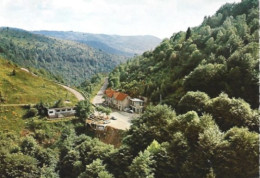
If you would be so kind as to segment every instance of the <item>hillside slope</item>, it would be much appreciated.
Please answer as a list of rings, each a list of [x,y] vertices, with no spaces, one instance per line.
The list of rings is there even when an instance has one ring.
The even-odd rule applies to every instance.
[[[116,68],[110,75],[110,87],[121,89],[134,96],[143,95],[149,98],[151,102],[156,103],[162,102],[170,105],[176,107],[181,97],[189,91],[202,91],[206,93],[211,97],[216,97],[222,92],[226,93],[231,97],[241,98],[248,102],[254,108],[258,107],[258,80],[259,70],[258,66],[259,52],[259,36],[258,32],[259,28],[259,9],[257,0],[245,0],[238,4],[227,4],[223,6],[211,17],[205,17],[201,25],[187,30],[187,32],[180,32],[175,34],[169,39],[164,40],[154,51],[146,52],[141,56],[137,57],[129,62]]]
[[[0,58],[0,69],[1,67],[0,74],[0,104],[35,104],[41,102],[53,104],[59,99],[68,100],[73,104],[74,104],[78,101],[73,94],[62,87],[52,82],[46,80],[40,77],[35,76],[17,67],[6,60]]]
[[[112,55],[104,52],[79,43],[68,41],[55,39],[39,35],[34,34],[23,30],[5,27],[0,29],[0,55],[5,57],[22,66],[28,67],[41,68],[45,69],[56,75],[58,75],[65,79],[65,83],[70,84],[78,84],[88,78],[97,73],[104,72],[108,72],[112,70],[117,64],[126,60],[126,58],[121,56]]]
[[[81,43],[86,44],[95,48],[100,49],[106,52],[113,54],[128,56],[132,56],[136,54],[140,54],[148,50],[152,49],[162,41],[158,38],[154,36],[149,35],[139,36],[125,36],[115,35],[97,34],[85,33],[68,31],[35,31],[32,33],[40,34],[57,38],[76,41]]]

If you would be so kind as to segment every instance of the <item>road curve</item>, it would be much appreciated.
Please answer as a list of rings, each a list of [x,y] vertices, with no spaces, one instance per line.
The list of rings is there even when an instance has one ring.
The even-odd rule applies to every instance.
[[[51,81],[55,83],[56,83],[61,86],[75,95],[75,96],[79,101],[84,100],[85,100],[85,98],[81,93],[74,89],[64,85],[58,83],[54,81]],[[30,73],[34,76],[38,76],[34,74],[27,69],[25,68],[21,68],[21,70],[26,71],[24,72]]]
[[[75,96],[79,101],[84,100],[85,100],[85,98],[81,93],[74,89],[64,85],[58,84],[69,91],[75,95]]]

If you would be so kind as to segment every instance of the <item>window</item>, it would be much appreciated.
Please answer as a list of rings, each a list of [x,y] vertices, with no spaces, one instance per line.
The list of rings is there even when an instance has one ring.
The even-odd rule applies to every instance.
[[[71,111],[71,109],[67,109],[67,111]]]
[[[67,110],[66,109],[62,109],[63,112]]]
[[[49,114],[52,114],[53,112],[54,111],[49,111]]]
[[[58,112],[60,112],[60,110],[55,111]]]

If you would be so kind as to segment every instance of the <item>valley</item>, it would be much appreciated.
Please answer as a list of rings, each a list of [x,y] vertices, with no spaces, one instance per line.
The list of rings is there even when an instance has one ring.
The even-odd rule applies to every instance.
[[[176,31],[168,38],[161,39],[150,35],[137,35],[131,36],[98,34],[72,31],[34,30],[26,31],[18,28],[0,27],[0,177],[9,178],[133,178],[250,178],[259,177],[259,20],[259,0],[243,0],[239,2],[223,4],[212,16],[205,16],[197,26],[188,27],[183,31]],[[143,16],[133,18],[127,14],[133,10],[124,12],[120,22],[121,28],[131,28],[130,24],[124,22],[128,20],[140,20],[152,7],[166,15],[174,14],[177,9],[166,10],[171,3],[167,1],[166,6],[161,6],[153,2],[151,6],[146,3],[141,6]],[[124,9],[126,4],[115,4],[111,2],[112,7],[96,1],[102,11],[102,16],[119,7]],[[165,18],[159,21],[178,25],[178,16],[171,16],[172,23]],[[178,1],[177,7],[193,12],[195,5],[191,1],[188,7],[181,7]],[[155,30],[164,31],[163,27],[157,24],[152,26]],[[59,13],[63,8],[67,14],[71,12],[64,6],[59,6]],[[99,30],[100,22],[96,20],[92,25]],[[43,4],[37,4],[48,12],[53,12]],[[64,18],[58,25],[70,20],[63,12]],[[146,24],[140,23],[136,28],[137,33]],[[86,11],[87,7],[78,8],[76,12]],[[155,19],[160,17],[155,12],[150,15]],[[90,3],[90,1],[82,1],[80,5]],[[96,10],[86,15],[90,18]],[[129,1],[126,6],[136,3]],[[106,21],[108,29],[111,21]],[[34,8],[38,9],[36,1]],[[186,14],[182,13],[183,20]],[[116,10],[113,15],[120,12]]]

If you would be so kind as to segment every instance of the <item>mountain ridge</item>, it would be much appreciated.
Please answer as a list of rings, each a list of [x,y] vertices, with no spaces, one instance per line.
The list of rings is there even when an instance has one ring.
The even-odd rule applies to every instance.
[[[106,52],[113,54],[128,56],[133,56],[136,54],[140,54],[148,50],[152,49],[161,42],[161,39],[155,36],[151,35],[132,35],[134,36],[128,35],[117,35],[101,34],[87,33],[83,32],[65,31],[64,31],[39,30],[41,31],[32,31],[33,33],[63,39],[75,41],[103,50]],[[95,44],[92,43],[95,42]]]
[[[97,73],[108,72],[112,70],[118,64],[127,60],[127,58],[123,56],[115,55],[107,53],[80,43],[68,40],[63,40],[36,34],[34,34],[25,30],[15,28],[3,27],[0,30],[0,55],[26,68],[33,67],[38,69],[42,68],[56,75],[61,76],[65,79],[65,83],[70,84],[77,85],[82,82],[86,79]]]

